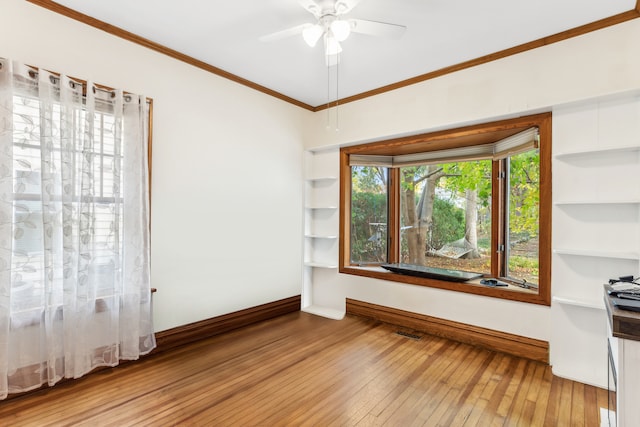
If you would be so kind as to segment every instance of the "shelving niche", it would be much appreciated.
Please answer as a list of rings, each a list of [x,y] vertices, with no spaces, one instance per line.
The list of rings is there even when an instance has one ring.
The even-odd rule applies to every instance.
[[[640,102],[636,94],[605,99],[593,100],[555,108],[553,112],[553,143],[552,270],[552,321],[554,326],[551,343],[551,360],[555,374],[606,387],[606,350],[601,342],[606,342],[605,311],[602,286],[608,279],[626,275],[638,276],[640,268],[640,186],[637,181],[640,174]]]
[[[314,294],[314,277],[320,274],[337,274],[338,263],[339,193],[339,150],[310,151],[305,152],[304,162],[306,178],[304,184],[304,247],[302,301],[302,310],[317,315],[334,319],[341,319],[344,315],[344,310],[325,304],[317,300]]]

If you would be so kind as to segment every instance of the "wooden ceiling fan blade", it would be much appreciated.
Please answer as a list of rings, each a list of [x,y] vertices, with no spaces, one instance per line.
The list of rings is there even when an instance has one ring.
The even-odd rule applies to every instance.
[[[293,36],[301,34],[303,30],[312,26],[312,24],[306,23],[290,28],[272,33],[259,37],[260,42],[269,42],[276,41]]]
[[[406,26],[395,24],[359,19],[349,19],[351,26],[351,31],[357,33],[393,39],[400,39],[406,30]]]

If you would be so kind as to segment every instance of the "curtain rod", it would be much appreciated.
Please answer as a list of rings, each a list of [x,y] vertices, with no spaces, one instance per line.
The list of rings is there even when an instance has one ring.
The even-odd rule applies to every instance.
[[[93,91],[99,90],[107,93],[115,91],[117,89],[111,87],[95,83],[93,83]],[[82,85],[83,89],[83,95],[86,95],[86,91],[87,81],[82,79],[74,78],[76,77],[68,76],[72,80],[69,82],[73,85],[78,84]],[[28,73],[31,78],[35,78],[38,74],[40,70],[38,67],[27,64],[23,64],[30,69]],[[45,70],[53,75],[50,78],[52,83],[56,83],[59,82],[61,73]],[[148,105],[152,103],[152,99],[148,97],[144,97]],[[132,93],[126,91],[122,91],[124,95],[132,95]],[[3,67],[3,64],[0,60],[0,71]],[[112,98],[116,95],[112,93]],[[7,59],[5,58],[0,58],[1,59]]]

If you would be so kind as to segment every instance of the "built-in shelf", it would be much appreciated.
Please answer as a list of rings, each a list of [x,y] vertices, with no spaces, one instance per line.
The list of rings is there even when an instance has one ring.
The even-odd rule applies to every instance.
[[[311,305],[300,309],[304,312],[336,320],[340,320],[344,318],[346,312],[331,308],[314,305]]]
[[[335,210],[339,207],[335,206],[305,206],[306,209],[315,210],[319,210],[323,209],[330,210]]]
[[[553,253],[561,255],[578,256],[586,257],[607,258],[617,259],[640,260],[640,254],[635,252],[624,252],[602,251],[597,251],[577,249],[554,249]]]
[[[339,149],[312,151],[305,152],[304,206],[303,245],[302,311],[331,319],[343,319],[345,312],[314,303],[315,286],[314,281],[322,278],[323,273],[332,274],[338,269],[338,256],[337,252],[339,208]]]
[[[321,263],[312,261],[308,261],[303,264],[307,267],[325,268],[330,269],[335,269],[339,267],[335,264],[325,263]]]
[[[611,200],[597,200],[592,199],[588,200],[560,200],[553,203],[557,206],[580,205],[611,205],[640,204],[640,199]]]
[[[629,146],[625,147],[619,147],[602,149],[594,150],[583,150],[571,152],[559,153],[555,155],[556,159],[566,160],[567,159],[582,157],[594,156],[610,154],[630,152],[636,152],[640,151],[640,146]]]
[[[336,181],[338,177],[334,176],[323,176],[319,177],[307,178],[306,181],[311,182],[321,182]]]
[[[593,301],[562,296],[554,296],[552,299],[553,302],[564,305],[580,307],[599,310],[605,310],[604,301]]]

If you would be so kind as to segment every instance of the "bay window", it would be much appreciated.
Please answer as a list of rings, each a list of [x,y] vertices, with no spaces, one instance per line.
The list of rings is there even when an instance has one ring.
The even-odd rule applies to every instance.
[[[347,147],[341,150],[341,241],[340,272],[345,273],[548,305],[550,298],[550,264],[551,114],[531,116],[406,138]],[[479,278],[462,283],[423,276],[430,269],[455,273],[461,271],[475,273]],[[396,265],[411,269],[414,265],[421,274],[397,274]]]

